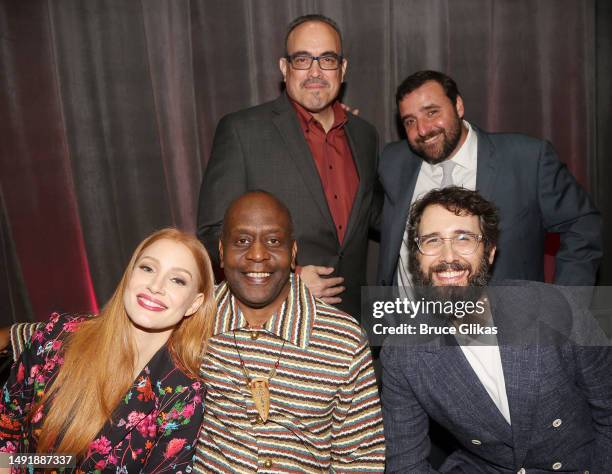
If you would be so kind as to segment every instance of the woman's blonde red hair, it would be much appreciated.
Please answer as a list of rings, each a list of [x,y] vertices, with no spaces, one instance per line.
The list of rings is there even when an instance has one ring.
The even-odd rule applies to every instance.
[[[85,454],[90,443],[109,419],[121,399],[131,387],[135,368],[136,350],[131,333],[131,324],[123,304],[123,296],[132,272],[139,258],[145,249],[159,240],[166,239],[181,243],[189,249],[195,260],[199,273],[198,278],[199,290],[204,296],[203,303],[195,313],[183,319],[173,331],[166,345],[176,364],[192,378],[198,378],[201,360],[205,352],[207,340],[212,334],[216,308],[214,297],[214,277],[209,256],[201,243],[192,235],[174,228],[165,228],[154,233],[143,240],[135,250],[114,293],[98,316],[87,319],[65,342],[64,362],[48,392],[44,396],[41,404],[49,403],[48,411],[38,438],[37,452],[44,453],[55,452]]]

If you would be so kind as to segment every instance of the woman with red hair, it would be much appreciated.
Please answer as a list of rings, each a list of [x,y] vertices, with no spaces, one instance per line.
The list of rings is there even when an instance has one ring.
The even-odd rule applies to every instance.
[[[209,258],[204,248],[195,237],[175,229],[164,229],[149,236],[137,247],[111,299],[98,316],[53,314],[46,325],[34,333],[28,346],[14,365],[0,400],[0,451],[19,453],[63,453],[76,455],[77,472],[178,472],[190,465],[203,411],[202,401],[204,388],[199,378],[199,366],[212,330],[215,312],[214,279]]]

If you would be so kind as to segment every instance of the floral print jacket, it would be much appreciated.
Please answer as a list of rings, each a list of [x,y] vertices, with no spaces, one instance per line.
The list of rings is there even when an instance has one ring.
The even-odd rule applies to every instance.
[[[174,364],[165,345],[154,356],[141,372],[114,412],[112,419],[107,422],[89,448],[85,458],[77,460],[77,473],[135,473],[190,472],[194,447],[203,414],[203,384],[191,379]],[[32,453],[36,451],[36,432],[41,428],[45,414],[44,408],[34,415],[29,422],[26,417],[33,402],[39,401],[50,385],[63,361],[63,342],[68,334],[77,330],[79,325],[88,316],[78,315],[61,315],[53,313],[48,323],[34,333],[26,348],[14,365],[9,378],[4,387],[0,404],[0,452]]]

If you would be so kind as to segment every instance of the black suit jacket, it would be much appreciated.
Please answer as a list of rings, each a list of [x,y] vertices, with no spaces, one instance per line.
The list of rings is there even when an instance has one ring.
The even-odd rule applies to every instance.
[[[476,190],[499,209],[501,231],[493,271],[493,279],[514,279],[544,281],[544,241],[547,232],[560,233],[561,246],[556,256],[555,283],[563,285],[593,285],[602,256],[601,225],[600,215],[587,194],[556,155],[550,143],[519,134],[488,133],[474,128],[478,138]],[[379,175],[385,194],[381,228],[381,242],[378,272],[378,284],[390,285],[395,283],[397,263],[411,200],[422,162],[421,158],[413,154],[405,140],[389,144],[383,152],[379,167]]]
[[[370,222],[377,218],[375,192],[377,180],[378,138],[375,128],[363,120],[350,114],[345,129],[360,180],[343,243],[339,243],[334,223],[329,210],[317,169],[293,108],[286,94],[282,94],[277,100],[224,116],[217,126],[211,155],[200,190],[198,221],[198,235],[214,259],[218,256],[217,245],[224,212],[231,200],[249,190],[264,190],[272,193],[287,205],[291,212],[295,227],[295,235],[298,245],[298,264],[304,266],[309,264],[330,266],[336,269],[335,275],[344,276],[346,291],[342,294],[343,302],[338,306],[358,318],[360,302],[360,286],[366,284],[366,259]]]

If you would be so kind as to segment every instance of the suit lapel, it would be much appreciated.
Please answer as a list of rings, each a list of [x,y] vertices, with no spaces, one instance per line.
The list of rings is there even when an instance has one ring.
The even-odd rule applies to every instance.
[[[345,128],[346,135],[359,178],[359,185],[355,196],[342,246],[344,247],[349,240],[356,224],[355,222],[360,214],[365,191],[366,183],[373,181],[365,175],[371,172],[368,169],[368,160],[364,153],[370,148],[365,144],[361,144],[362,138],[354,131],[354,126],[349,115]]]
[[[477,172],[476,189],[486,200],[492,200],[493,191],[493,187],[497,170],[497,163],[495,157],[495,148],[487,135],[472,125],[473,128],[477,135]]]
[[[420,169],[423,162],[422,159],[411,153],[406,145],[406,155],[397,157],[399,166],[398,180],[395,184],[395,192],[387,193],[393,205],[392,210],[389,238],[388,266],[388,272],[383,273],[386,275],[391,273],[391,279],[395,283],[395,270],[399,256],[412,198],[416,185]]]
[[[274,114],[273,121],[285,143],[290,157],[294,162],[307,189],[309,190],[323,217],[325,224],[336,233],[335,226],[330,212],[327,203],[319,175],[309,148],[301,130],[294,110],[284,92],[275,102],[273,109]]]
[[[512,443],[512,433],[511,428],[489,395],[465,357],[461,348],[454,342],[454,338],[450,335],[449,339],[453,339],[448,347],[442,347],[437,351],[424,354],[424,359],[429,369],[428,376],[432,378],[431,387],[440,387],[440,392],[435,396],[440,398],[441,406],[455,406],[455,411],[460,411],[463,417],[464,423],[486,431],[495,438],[509,445]]]

